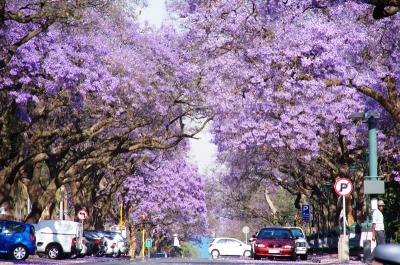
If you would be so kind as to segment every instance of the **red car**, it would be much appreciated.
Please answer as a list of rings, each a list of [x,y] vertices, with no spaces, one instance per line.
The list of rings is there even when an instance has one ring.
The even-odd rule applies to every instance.
[[[261,229],[257,236],[255,244],[254,253],[254,259],[259,260],[262,258],[269,258],[280,257],[289,258],[292,260],[296,260],[295,243],[295,238],[291,232],[290,229],[281,227],[269,227]]]

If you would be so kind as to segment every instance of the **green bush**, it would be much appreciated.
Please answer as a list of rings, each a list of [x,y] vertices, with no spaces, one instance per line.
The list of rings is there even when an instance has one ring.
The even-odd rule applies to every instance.
[[[194,246],[187,242],[181,242],[181,248],[183,257],[191,258],[195,258],[199,257],[199,253],[198,249],[194,247]]]
[[[395,243],[400,244],[400,231],[398,231],[393,234],[395,235],[394,238]]]

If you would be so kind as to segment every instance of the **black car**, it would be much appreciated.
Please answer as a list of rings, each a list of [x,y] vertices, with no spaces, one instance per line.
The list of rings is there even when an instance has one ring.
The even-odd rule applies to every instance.
[[[86,255],[91,256],[89,255],[102,256],[105,254],[104,234],[101,231],[87,230],[83,232],[83,236],[85,237],[86,241],[87,251]]]

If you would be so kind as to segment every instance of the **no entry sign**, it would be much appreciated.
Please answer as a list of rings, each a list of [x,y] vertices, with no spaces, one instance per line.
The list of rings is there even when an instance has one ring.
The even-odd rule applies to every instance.
[[[337,180],[336,181],[334,187],[336,193],[340,196],[349,196],[351,193],[353,189],[353,186],[352,181],[346,178],[341,178]]]
[[[89,216],[86,210],[82,209],[78,212],[77,217],[81,220],[85,220],[89,218]]]

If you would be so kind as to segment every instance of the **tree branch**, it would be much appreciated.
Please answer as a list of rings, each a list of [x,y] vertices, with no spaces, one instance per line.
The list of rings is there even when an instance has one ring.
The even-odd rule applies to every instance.
[[[49,20],[45,23],[39,28],[27,34],[22,38],[18,41],[8,48],[8,52],[4,58],[0,62],[0,69],[3,68],[9,63],[19,47],[26,43],[41,33],[47,30],[50,25],[54,22],[53,20]]]
[[[373,12],[373,18],[376,19],[380,19],[394,15],[400,11],[400,0],[372,0],[372,4],[376,6]]]

